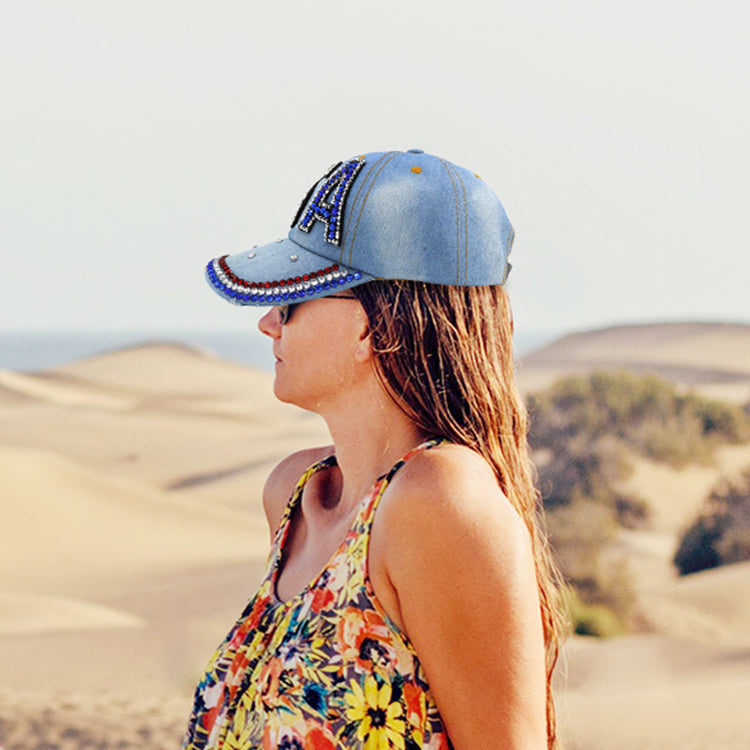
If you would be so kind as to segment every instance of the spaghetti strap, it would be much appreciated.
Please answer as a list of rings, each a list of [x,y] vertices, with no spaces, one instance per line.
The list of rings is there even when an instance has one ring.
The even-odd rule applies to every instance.
[[[385,484],[388,484],[396,473],[412,456],[423,450],[428,450],[446,441],[445,438],[433,438],[422,443],[411,449],[398,461],[394,465],[385,476]]]
[[[337,464],[335,454],[331,454],[308,467],[302,474],[290,496],[274,533],[273,542],[273,547],[276,547],[290,521],[292,513],[300,501],[304,488],[311,476],[312,476],[320,470]]]
[[[372,524],[376,510],[386,489],[397,472],[416,454],[429,449],[446,442],[446,438],[432,438],[411,449],[384,475],[376,483],[377,489],[368,506],[364,519],[368,536],[369,538],[369,530]]]
[[[311,477],[319,471],[337,464],[335,453],[318,461],[305,470],[292,493],[276,530],[269,559],[272,563],[272,578],[274,587],[280,568],[294,513],[301,500],[304,488]],[[353,524],[357,524],[361,520],[364,525],[365,532],[369,537],[369,530],[375,510],[385,489],[396,473],[408,460],[421,451],[429,449],[445,441],[445,438],[432,438],[412,448],[393,465],[389,471],[377,478],[363,498]]]
[[[305,486],[310,478],[316,473],[322,469],[337,465],[335,452],[308,467],[298,481],[290,497],[274,534],[274,543],[279,540],[280,533],[288,524],[292,514],[300,501]],[[390,470],[376,479],[371,488],[378,486],[378,496],[382,493],[397,472],[411,457],[423,450],[427,450],[446,441],[445,438],[432,438],[412,448],[393,465]]]

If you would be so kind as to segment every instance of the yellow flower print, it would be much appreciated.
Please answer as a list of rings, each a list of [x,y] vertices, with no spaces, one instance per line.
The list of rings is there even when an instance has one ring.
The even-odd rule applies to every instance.
[[[405,723],[402,717],[403,711],[401,704],[397,702],[391,703],[391,684],[385,683],[379,687],[375,675],[369,675],[364,681],[364,689],[353,679],[350,683],[351,690],[345,696],[347,705],[346,715],[349,720],[358,723],[356,735],[359,741],[364,743],[365,750],[388,750],[392,747],[403,750],[405,745],[404,740]]]
[[[224,740],[223,747],[227,750],[240,750],[249,746],[250,742],[252,742],[253,724],[250,713],[246,705],[240,705],[236,710],[233,721]]]

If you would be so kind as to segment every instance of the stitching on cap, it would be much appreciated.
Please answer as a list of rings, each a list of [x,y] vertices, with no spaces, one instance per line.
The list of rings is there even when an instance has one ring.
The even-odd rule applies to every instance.
[[[369,181],[373,168],[381,161],[379,160],[372,165],[361,179],[357,181],[356,192],[351,197],[351,214],[353,214],[361,193],[365,184]],[[350,231],[350,223],[348,216],[344,228],[343,237],[341,242],[339,259],[342,263],[348,238]]]
[[[348,260],[351,261],[354,242],[355,244],[358,225],[360,220],[370,193],[377,179],[384,168],[399,152],[389,152],[390,158],[386,159],[387,154],[380,160],[385,162],[380,167],[374,176],[370,185],[363,199],[355,225],[350,246]],[[375,170],[374,166],[370,173],[371,175]],[[381,162],[377,162],[375,166],[376,166]]]
[[[356,204],[359,199],[360,194],[364,188],[364,186],[372,177],[374,171],[381,162],[388,157],[388,155],[395,152],[386,152],[376,161],[371,166],[367,173],[359,182],[356,192],[353,197],[353,205]],[[349,230],[349,225],[346,226],[345,233],[345,237]]]
[[[460,284],[460,229],[459,225],[458,198],[455,181],[446,161],[440,158],[440,160],[447,172],[451,180],[453,186],[456,211],[456,285]]]
[[[468,213],[467,197],[465,184],[457,168],[452,165],[457,178],[461,185],[463,194],[464,212],[464,241],[465,245],[464,250],[465,263],[464,268],[464,283],[468,283],[468,271],[469,259],[468,246],[469,242],[468,237],[468,222],[469,218]]]
[[[352,208],[351,212],[353,215],[361,193],[366,183],[370,180],[374,170],[380,162],[384,159],[387,154],[384,154],[374,163],[363,177],[358,183],[356,191],[353,195],[351,204]],[[351,222],[347,220],[344,230],[344,234],[341,245],[340,254],[340,261],[343,261],[343,257],[347,243],[350,230]]]
[[[354,206],[356,206],[360,195],[365,185],[370,179],[374,179],[374,171],[377,167],[389,154],[395,152],[386,152],[374,163],[362,180],[359,181],[356,192],[353,197],[352,204],[352,213],[355,211]],[[351,223],[348,220],[344,229],[344,235],[341,246],[339,261],[343,263],[343,258],[350,230]],[[349,259],[351,259],[353,241],[349,250]]]

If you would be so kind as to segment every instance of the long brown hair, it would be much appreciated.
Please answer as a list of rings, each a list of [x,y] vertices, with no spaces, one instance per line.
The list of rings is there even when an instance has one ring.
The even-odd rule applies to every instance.
[[[525,523],[532,540],[546,652],[547,694],[547,733],[549,750],[558,747],[555,714],[551,682],[565,626],[559,601],[560,576],[550,554],[543,523],[541,503],[534,482],[527,441],[528,418],[514,382],[512,352],[512,316],[506,292],[501,286],[464,287],[437,285],[411,281],[376,280],[351,289],[364,307],[370,327],[377,375],[387,392],[426,435],[443,437],[452,442],[465,445],[481,454],[493,469],[502,490]]]

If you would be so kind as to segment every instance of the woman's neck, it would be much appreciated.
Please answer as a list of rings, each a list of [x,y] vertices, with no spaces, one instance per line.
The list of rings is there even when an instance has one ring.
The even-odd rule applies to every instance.
[[[335,412],[322,415],[326,421],[334,443],[337,463],[342,475],[342,486],[340,504],[342,509],[355,506],[377,478],[388,471],[404,454],[427,438],[377,383],[378,392],[373,392],[369,398],[361,399],[347,408],[339,408]]]

